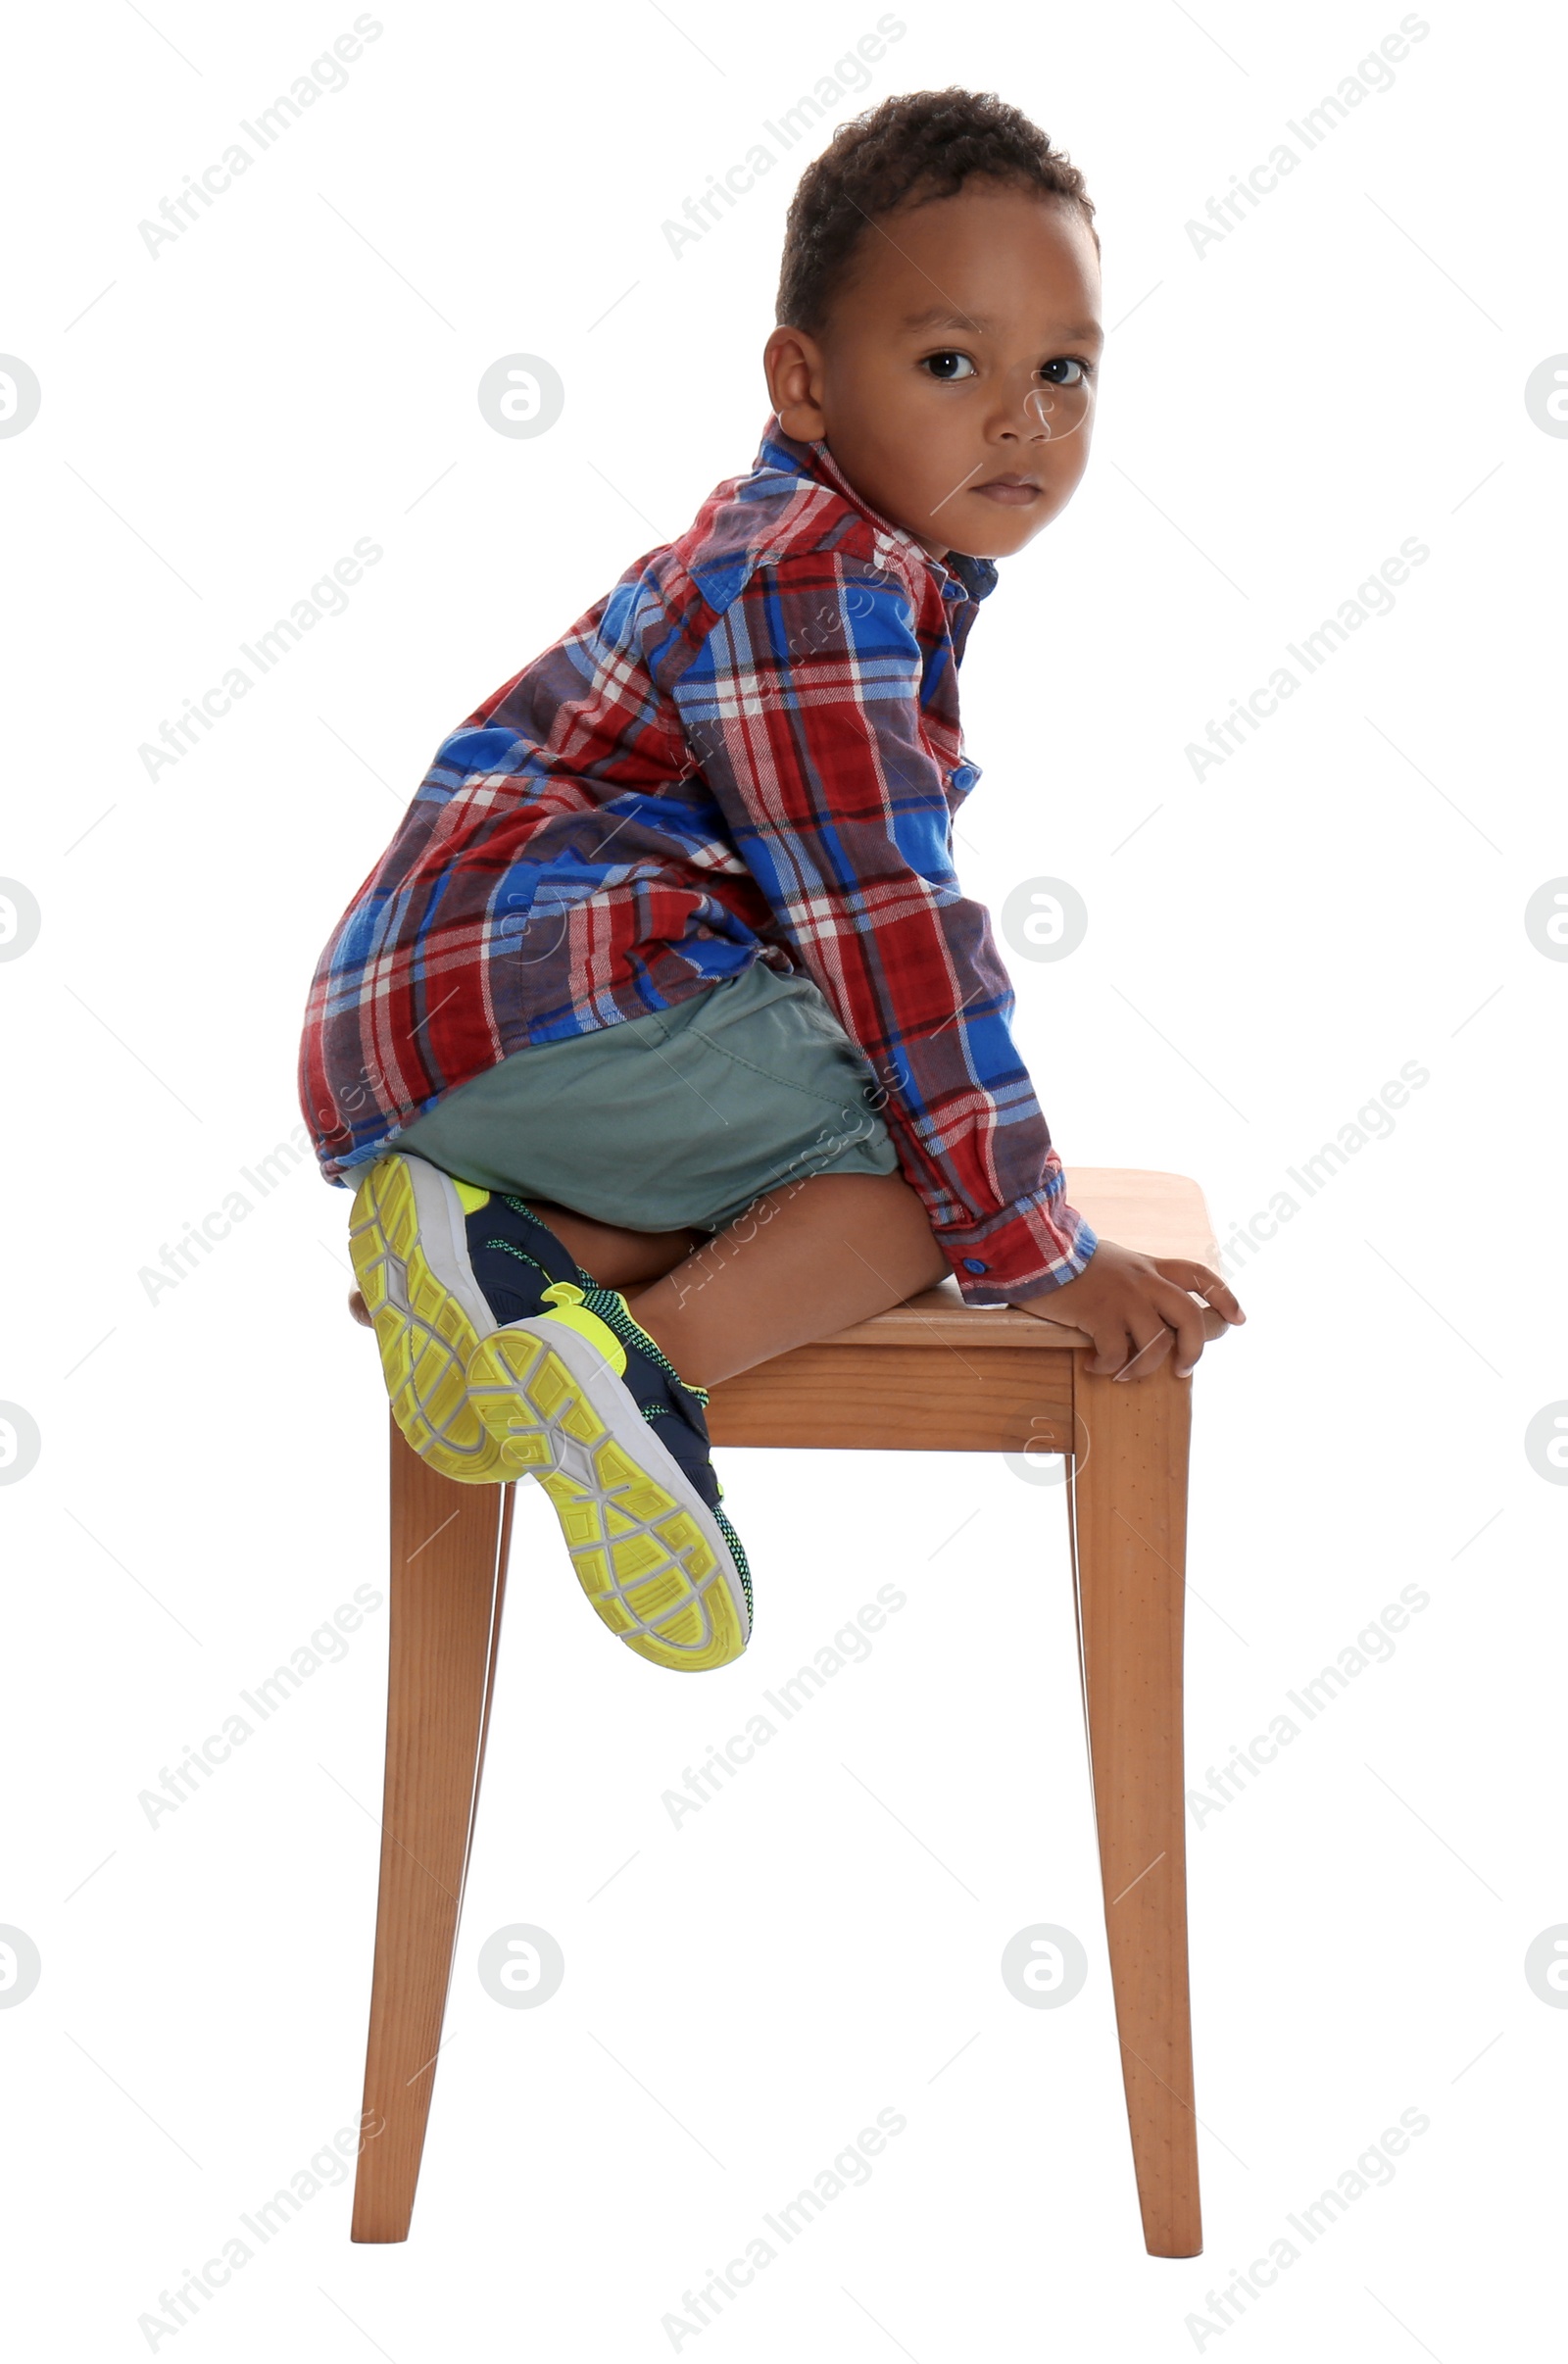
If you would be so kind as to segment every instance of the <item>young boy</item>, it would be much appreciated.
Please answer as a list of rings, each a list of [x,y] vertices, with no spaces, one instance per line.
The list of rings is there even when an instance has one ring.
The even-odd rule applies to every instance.
[[[481,1483],[538,1474],[558,1511],[578,1575],[602,1620],[655,1664],[695,1671],[731,1661],[750,1638],[752,1580],[710,1462],[703,1407],[713,1383],[955,1276],[971,1305],[1016,1305],[1093,1335],[1091,1370],[1143,1379],[1173,1350],[1184,1377],[1202,1352],[1202,1297],[1232,1323],[1245,1318],[1229,1288],[1201,1264],[1146,1257],[1098,1238],[1062,1198],[1062,1167],[1007,1027],[1013,1000],[982,908],[963,898],[952,863],[952,817],[979,775],[961,748],[956,667],[998,560],[1024,547],[1066,503],[1085,468],[1100,350],[1098,242],[1080,174],[1028,120],[994,97],[953,90],[895,98],[839,130],[791,204],[775,327],[763,356],[773,412],[750,474],[718,484],[684,536],[637,561],[611,593],[452,735],[318,964],[301,1056],[301,1101],[328,1179],[357,1182],[350,1246],[403,1435],[441,1473]]]

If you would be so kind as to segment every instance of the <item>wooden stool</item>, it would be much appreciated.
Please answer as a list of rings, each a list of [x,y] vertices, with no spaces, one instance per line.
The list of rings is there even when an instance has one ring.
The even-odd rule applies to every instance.
[[[1192,1382],[1174,1378],[1170,1356],[1153,1376],[1125,1384],[1088,1373],[1089,1338],[1014,1309],[967,1309],[950,1283],[831,1338],[795,1350],[713,1389],[708,1417],[714,1444],[772,1448],[953,1450],[1063,1453],[1080,1652],[1107,1937],[1130,2133],[1146,2247],[1153,2256],[1188,2257],[1201,2250],[1187,1957],[1182,1691],[1186,1505]],[[360,2151],[351,2239],[371,2243],[407,2239],[419,2170],[482,1770],[511,1530],[512,1487],[456,1484],[430,1471],[392,1425],[388,1725],[378,1907],[364,2104],[379,2134]],[[1164,1173],[1080,1168],[1067,1174],[1067,1199],[1102,1236],[1153,1256],[1218,1261],[1201,1194],[1195,1181]],[[1204,1335],[1217,1338],[1227,1325],[1209,1308]],[[966,1365],[963,1385],[953,1386],[955,1352]]]

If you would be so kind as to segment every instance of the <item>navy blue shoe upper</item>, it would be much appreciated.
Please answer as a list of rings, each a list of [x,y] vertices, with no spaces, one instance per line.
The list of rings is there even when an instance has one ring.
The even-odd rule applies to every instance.
[[[498,1324],[503,1326],[549,1311],[542,1293],[554,1282],[568,1282],[585,1290],[595,1285],[553,1232],[520,1199],[494,1193],[486,1205],[467,1214],[466,1221],[466,1241],[470,1264]]]

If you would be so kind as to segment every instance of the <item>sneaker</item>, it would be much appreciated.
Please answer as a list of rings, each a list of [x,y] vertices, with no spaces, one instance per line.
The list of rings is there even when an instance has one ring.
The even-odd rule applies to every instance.
[[[752,1625],[752,1586],[745,1551],[719,1504],[721,1489],[710,1464],[705,1392],[684,1383],[656,1342],[632,1319],[623,1295],[580,1280],[553,1282],[542,1291],[549,1309],[497,1328],[478,1344],[467,1369],[467,1395],[501,1457],[501,1475],[536,1474],[558,1514],[579,1579],[599,1617],[639,1655],[670,1669],[699,1672],[733,1661],[747,1647]]]
[[[523,1201],[461,1182],[417,1157],[394,1153],[374,1163],[359,1186],[351,1217],[350,1256],[379,1348],[394,1417],[410,1446],[441,1475],[461,1482],[497,1483],[518,1474],[467,1398],[467,1367],[477,1345],[503,1324],[516,1322],[545,1309],[544,1290],[557,1281],[593,1286],[561,1243]]]

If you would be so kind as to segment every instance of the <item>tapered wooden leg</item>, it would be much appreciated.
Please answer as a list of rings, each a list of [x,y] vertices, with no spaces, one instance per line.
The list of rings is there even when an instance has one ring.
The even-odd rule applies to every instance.
[[[365,2090],[365,2141],[359,2157],[351,2239],[364,2242],[401,2241],[408,2237],[431,2098],[487,1734],[510,1535],[513,1488],[453,1483],[431,1471],[391,1425],[391,1559],[388,1721],[378,1909]]]
[[[1156,2256],[1191,2257],[1201,2250],[1187,1947],[1182,1690],[1187,1483],[1192,1385],[1163,1370],[1135,1383],[1091,1375],[1074,1358],[1075,1451],[1069,1493],[1079,1634],[1108,1945],[1133,2154],[1147,2251]]]

